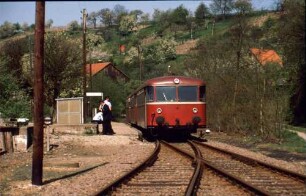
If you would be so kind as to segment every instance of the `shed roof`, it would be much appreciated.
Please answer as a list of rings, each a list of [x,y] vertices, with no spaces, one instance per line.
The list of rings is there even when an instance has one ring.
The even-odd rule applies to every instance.
[[[273,50],[261,49],[255,48],[251,48],[250,50],[253,55],[254,55],[258,62],[262,65],[266,65],[268,63],[276,63],[280,65],[282,68],[283,64],[282,61],[279,55]]]
[[[102,70],[106,67],[112,63],[110,62],[105,62],[103,63],[99,63],[87,64],[86,67],[86,73],[90,74],[90,64],[91,66],[92,75],[94,75],[98,73],[98,72]]]
[[[90,74],[90,67],[91,65],[92,76],[96,75],[97,74],[104,69],[109,66],[111,66],[116,70],[125,78],[129,80],[129,77],[125,74],[119,69],[115,66],[114,66],[112,62],[104,62],[102,63],[98,63],[86,64],[86,73],[89,74]]]

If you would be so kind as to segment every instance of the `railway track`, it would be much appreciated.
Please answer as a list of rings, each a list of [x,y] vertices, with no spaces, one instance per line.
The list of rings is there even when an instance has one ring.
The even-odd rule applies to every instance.
[[[188,143],[168,143],[163,141],[157,142],[155,150],[150,157],[133,170],[126,175],[116,180],[96,195],[196,195],[290,195],[306,195],[306,176],[298,173],[293,172],[271,165],[253,159],[202,143],[195,141],[188,141]]]
[[[304,175],[287,170],[257,160],[224,150],[225,149],[216,148],[207,144],[196,142],[200,149],[206,162],[210,163],[214,165],[225,172],[231,175],[236,179],[255,188],[265,195],[306,195],[306,176]]]
[[[199,176],[201,176],[202,168],[199,159],[194,159],[193,157],[201,156],[195,151],[192,156],[186,154],[176,150],[165,142],[157,142],[155,150],[150,157],[134,169],[121,178],[117,179],[97,194],[98,195],[174,195],[193,195],[199,182]]]
[[[212,190],[212,194],[217,194],[217,192],[215,191],[224,192],[217,195],[225,194],[225,189],[231,190],[231,195],[245,195],[248,193],[251,195],[306,195],[306,176],[304,175],[280,168],[276,166],[270,165],[260,161],[234,153],[202,143],[194,141],[194,142],[200,150],[203,157],[204,169],[202,178],[198,192],[199,195],[205,194],[206,195],[210,195],[207,191]],[[234,183],[245,193],[233,192],[233,187],[222,185],[222,181],[226,181]],[[218,174],[224,180],[215,182],[210,179],[212,174]],[[177,147],[191,152],[190,147],[181,144]],[[219,188],[213,190],[215,185]],[[204,180],[209,179],[211,180]]]

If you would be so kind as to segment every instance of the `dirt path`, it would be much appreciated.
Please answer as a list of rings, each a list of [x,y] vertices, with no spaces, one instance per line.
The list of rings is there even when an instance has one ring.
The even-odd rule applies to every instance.
[[[289,129],[288,128],[289,131],[294,132],[300,137],[306,141],[306,133],[293,130]]]
[[[297,135],[302,138],[306,141],[306,133],[302,132],[300,132],[296,131]]]

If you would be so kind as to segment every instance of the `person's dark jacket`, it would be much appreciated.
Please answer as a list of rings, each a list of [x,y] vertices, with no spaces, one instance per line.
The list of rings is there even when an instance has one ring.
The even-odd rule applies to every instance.
[[[102,110],[103,112],[103,120],[106,121],[111,121],[112,119],[112,115],[111,110],[110,110],[108,105],[106,104],[105,103]]]

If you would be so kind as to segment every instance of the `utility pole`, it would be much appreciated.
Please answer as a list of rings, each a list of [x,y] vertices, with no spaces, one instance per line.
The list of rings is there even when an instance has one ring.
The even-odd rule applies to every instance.
[[[44,50],[45,16],[45,1],[37,1],[36,4],[35,29],[35,44],[34,51],[35,55],[34,72],[34,126],[33,143],[32,166],[32,185],[42,185],[43,163],[43,127],[44,119],[43,114],[44,98],[43,100],[44,90],[44,85],[43,87],[44,82],[43,78],[44,74]]]
[[[83,15],[82,20],[83,18],[83,123],[87,122],[86,121],[87,113],[87,107],[86,90],[86,79],[87,81],[86,74],[86,18],[87,16],[86,9],[83,9],[82,13]]]
[[[142,71],[143,73],[142,59],[141,60],[142,56],[141,58],[142,53],[142,49],[140,43],[137,45],[138,52],[138,56],[139,66],[139,71],[140,69],[139,73],[140,71],[139,76],[140,81],[142,81]]]

